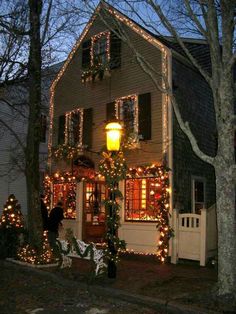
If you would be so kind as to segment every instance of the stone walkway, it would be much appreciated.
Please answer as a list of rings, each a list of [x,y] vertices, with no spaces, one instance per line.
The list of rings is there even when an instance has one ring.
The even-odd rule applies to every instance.
[[[139,314],[166,313],[236,313],[236,306],[230,303],[222,304],[220,299],[214,299],[212,292],[216,284],[217,272],[213,267],[200,267],[197,262],[186,262],[176,265],[168,264],[160,265],[154,257],[122,256],[118,267],[116,280],[112,280],[104,276],[92,282],[89,281],[91,273],[91,262],[79,259],[73,259],[72,268],[63,269],[55,268],[48,268],[43,270],[31,269],[31,268],[0,261],[1,272],[0,277],[0,314],[42,313],[46,314],[57,313],[85,313],[89,314],[110,313],[135,313]]]

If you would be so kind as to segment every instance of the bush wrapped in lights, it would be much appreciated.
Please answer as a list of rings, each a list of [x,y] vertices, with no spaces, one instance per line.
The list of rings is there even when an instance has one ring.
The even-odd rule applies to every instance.
[[[14,194],[11,194],[8,198],[6,203],[4,206],[3,212],[0,219],[0,257],[4,258],[7,257],[16,257],[17,249],[20,243],[20,238],[24,230],[23,216],[21,211],[21,207],[16,198]]]
[[[44,231],[43,236],[43,243],[41,252],[39,252],[34,248],[27,244],[19,249],[17,255],[17,259],[23,262],[24,262],[35,265],[45,265],[50,264],[55,262],[55,258],[49,244],[48,239],[47,231]]]

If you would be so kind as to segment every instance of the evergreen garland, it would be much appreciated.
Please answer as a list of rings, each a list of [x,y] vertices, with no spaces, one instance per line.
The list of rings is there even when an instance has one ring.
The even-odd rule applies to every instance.
[[[118,256],[120,250],[125,249],[125,241],[119,239],[118,234],[118,230],[120,223],[120,218],[119,214],[120,210],[120,206],[117,201],[118,197],[120,199],[124,198],[121,192],[118,188],[118,182],[126,178],[127,166],[122,151],[118,152],[103,152],[102,154],[103,158],[100,163],[99,168],[100,174],[104,176],[109,192],[109,197],[104,202],[107,214],[106,219],[107,232],[106,234],[107,246],[105,250],[105,255],[108,261],[118,262]]]

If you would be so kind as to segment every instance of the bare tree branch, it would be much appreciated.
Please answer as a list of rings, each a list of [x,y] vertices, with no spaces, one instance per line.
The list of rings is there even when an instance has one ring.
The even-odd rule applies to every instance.
[[[197,27],[199,31],[202,35],[203,36],[208,40],[208,32],[202,25],[197,17],[193,11],[189,1],[188,0],[184,0],[185,5],[190,18],[194,22]]]
[[[43,45],[46,37],[46,35],[48,31],[49,26],[49,22],[52,6],[52,4],[53,0],[50,0],[49,2],[48,9],[46,15],[45,23],[44,28],[41,39],[42,46]]]
[[[178,104],[173,96],[171,96],[170,98],[178,122],[181,129],[189,139],[189,140],[191,144],[192,148],[196,155],[204,161],[212,165],[214,165],[215,158],[207,155],[201,151],[197,143],[196,139],[191,130],[189,124],[189,122],[184,122],[180,113]]]
[[[189,59],[192,63],[199,71],[211,87],[212,83],[212,80],[210,76],[208,74],[200,65],[197,61],[191,54],[173,26],[171,24],[164,14],[160,6],[154,3],[153,0],[148,0],[148,2],[152,7],[155,12],[156,12],[163,24],[167,29],[176,39],[180,46],[183,50]]]

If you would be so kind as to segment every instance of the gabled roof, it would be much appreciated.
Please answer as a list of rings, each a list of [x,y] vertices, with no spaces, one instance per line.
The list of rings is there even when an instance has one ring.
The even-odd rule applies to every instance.
[[[182,38],[183,41],[186,47],[190,53],[196,60],[203,69],[208,72],[211,73],[211,62],[209,45],[203,40],[198,40],[190,38]],[[173,37],[163,36],[157,36],[153,35],[156,37],[164,44],[170,49],[183,56],[188,59],[188,58],[183,50]]]
[[[124,23],[134,31],[162,51],[166,51],[170,50],[174,51],[175,55],[185,57],[189,62],[188,58],[183,50],[173,37],[167,36],[161,36],[153,33],[124,14],[110,5],[103,1],[101,1],[98,5],[93,14],[90,20],[87,24],[82,33],[62,67],[52,85],[51,87],[53,90],[62,76],[73,57],[87,33],[92,25],[100,10],[105,9],[112,15],[120,21]],[[205,41],[200,39],[182,38],[185,45],[191,54],[206,71],[211,72],[211,63],[209,47]]]

